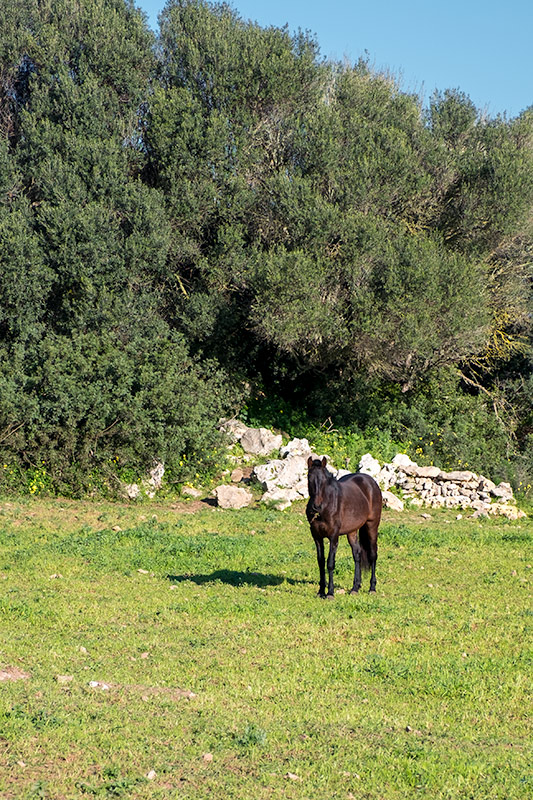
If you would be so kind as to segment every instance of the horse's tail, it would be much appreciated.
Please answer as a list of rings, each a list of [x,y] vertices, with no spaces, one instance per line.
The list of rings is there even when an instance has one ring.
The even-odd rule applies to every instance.
[[[367,523],[360,528],[359,533],[360,555],[360,561],[362,569],[368,569],[377,558],[377,529],[374,531],[369,528]]]

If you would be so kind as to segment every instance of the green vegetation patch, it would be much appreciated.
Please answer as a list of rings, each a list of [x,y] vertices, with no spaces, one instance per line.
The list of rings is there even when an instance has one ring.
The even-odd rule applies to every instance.
[[[0,505],[0,669],[3,676],[0,706],[0,795],[6,798],[123,797],[140,798],[307,798],[319,796],[381,798],[524,798],[531,789],[531,724],[528,704],[531,670],[531,573],[533,546],[531,523],[459,520],[444,510],[423,521],[418,512],[386,513],[381,529],[377,594],[349,595],[353,564],[346,541],[339,545],[334,602],[319,601],[315,549],[301,507],[283,513],[251,509],[232,513],[209,509],[192,514],[159,506],[154,520],[141,507],[26,501]]]

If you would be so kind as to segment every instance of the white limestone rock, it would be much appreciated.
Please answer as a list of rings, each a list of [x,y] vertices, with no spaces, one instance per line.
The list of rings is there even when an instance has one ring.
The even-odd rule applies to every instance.
[[[301,499],[301,497],[295,489],[287,488],[273,487],[263,494],[261,500],[266,503],[275,505],[278,510],[284,510],[289,507],[296,500]]]
[[[239,509],[248,506],[252,502],[253,498],[252,494],[246,489],[230,485],[222,484],[215,489],[215,494],[217,499],[217,503],[220,508],[227,509]]]
[[[248,429],[247,425],[241,421],[234,418],[221,420],[218,427],[222,431],[228,436],[233,443],[239,442],[244,434]]]
[[[398,453],[393,459],[391,463],[395,469],[402,469],[406,466],[417,466],[416,462],[413,462],[407,455],[402,453]]]
[[[391,492],[386,490],[382,491],[383,503],[383,507],[391,509],[397,511],[404,511],[404,502],[399,498]]]
[[[527,517],[526,514],[515,506],[504,503],[491,503],[487,508],[489,515],[496,515],[503,516],[512,521]]]
[[[241,445],[246,453],[256,455],[269,455],[274,451],[279,451],[282,445],[282,438],[281,434],[273,434],[270,430],[263,428],[257,429],[247,429],[240,440]]]
[[[265,488],[267,483],[274,483],[285,462],[280,459],[274,459],[266,463],[255,466],[252,472],[252,476]]]
[[[302,456],[307,459],[311,453],[311,448],[307,439],[305,438],[294,438],[285,445],[280,448],[280,458],[286,458],[292,456]]]
[[[503,482],[493,488],[490,492],[490,494],[504,502],[508,501],[513,499],[513,493],[512,488],[509,483]]]
[[[378,460],[373,457],[370,453],[366,453],[368,454],[363,455],[359,462],[358,469],[359,472],[364,473],[370,475],[375,478],[379,474],[381,470],[381,466]]]

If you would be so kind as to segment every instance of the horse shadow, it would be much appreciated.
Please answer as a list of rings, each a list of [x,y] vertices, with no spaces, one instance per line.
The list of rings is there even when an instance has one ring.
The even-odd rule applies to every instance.
[[[219,582],[236,587],[245,586],[254,586],[258,588],[264,588],[268,586],[278,586],[285,582],[291,585],[308,583],[311,581],[291,578],[282,576],[257,572],[239,571],[224,569],[214,571],[210,574],[200,574],[168,575],[167,578],[171,583],[180,583],[189,581],[198,585]]]

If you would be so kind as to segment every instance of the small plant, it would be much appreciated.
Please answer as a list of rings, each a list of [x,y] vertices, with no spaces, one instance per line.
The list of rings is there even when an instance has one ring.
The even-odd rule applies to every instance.
[[[85,782],[78,782],[75,787],[85,794],[104,798],[115,797],[131,797],[134,789],[141,784],[146,783],[146,778],[142,777],[136,777],[130,778],[122,776],[118,769],[111,767],[105,767],[102,772],[103,782],[99,785],[90,784]]]
[[[266,745],[267,735],[265,731],[254,723],[251,723],[246,725],[242,732],[236,736],[236,740],[241,748],[264,747]]]
[[[46,800],[49,796],[47,788],[47,783],[43,781],[37,781],[29,790],[25,797],[28,800]]]

